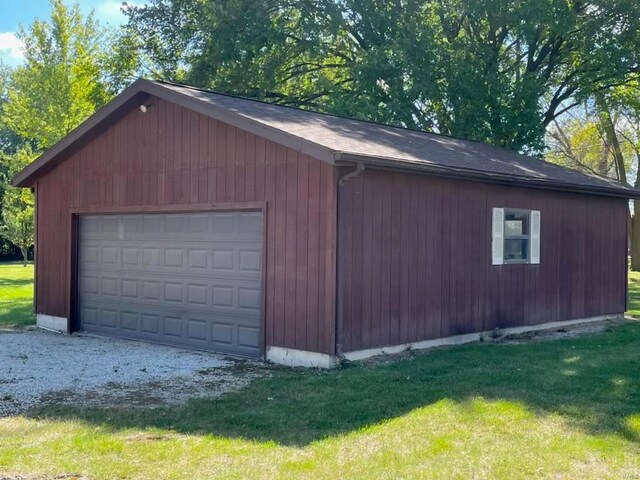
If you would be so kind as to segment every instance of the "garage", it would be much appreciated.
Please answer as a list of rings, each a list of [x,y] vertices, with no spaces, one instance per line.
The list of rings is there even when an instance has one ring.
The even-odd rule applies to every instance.
[[[33,189],[36,197],[35,310],[39,327],[69,334],[80,331],[258,358],[287,365],[332,367],[342,359],[359,360],[376,354],[480,339],[486,332],[551,328],[620,315],[625,311],[628,198],[640,198],[638,190],[489,145],[270,104],[171,83],[140,79],[16,176],[12,184]]]
[[[192,212],[192,213],[85,215],[78,216],[78,329],[89,333],[209,350],[250,357],[260,356],[262,287],[262,212]]]

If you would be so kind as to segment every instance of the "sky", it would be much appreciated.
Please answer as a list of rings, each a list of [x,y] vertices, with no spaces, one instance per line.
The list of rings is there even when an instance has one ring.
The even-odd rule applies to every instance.
[[[50,16],[50,5],[49,0],[0,0],[0,61],[11,66],[19,65],[22,61],[21,46],[19,41],[15,35],[20,24],[28,26],[36,19],[47,20]],[[67,4],[77,3],[81,6],[83,13],[87,14],[93,9],[97,18],[102,23],[115,26],[124,22],[125,18],[120,10],[123,0],[76,0]]]

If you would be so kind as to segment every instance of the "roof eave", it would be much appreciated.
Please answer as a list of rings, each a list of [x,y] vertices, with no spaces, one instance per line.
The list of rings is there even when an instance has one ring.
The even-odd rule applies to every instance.
[[[426,174],[453,179],[479,181],[512,186],[579,193],[628,199],[640,198],[640,190],[633,189],[622,185],[618,187],[598,187],[551,180],[546,180],[516,175],[510,175],[491,172],[406,161],[400,159],[379,157],[343,152],[336,152],[336,165],[351,165],[355,163],[362,163],[371,167],[387,170]]]

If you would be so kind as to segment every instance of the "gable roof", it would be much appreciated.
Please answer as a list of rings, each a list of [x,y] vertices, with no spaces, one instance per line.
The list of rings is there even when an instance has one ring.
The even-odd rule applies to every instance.
[[[530,187],[554,189],[628,198],[640,197],[640,191],[604,178],[592,176],[505,149],[478,142],[297,109],[203,90],[183,85],[139,79],[113,100],[14,177],[13,184],[17,186],[29,186],[36,177],[45,173],[104,130],[131,109],[143,103],[148,96],[152,95],[180,105],[312,156],[333,165],[351,165],[361,163],[381,168],[421,172],[456,178],[473,179]]]

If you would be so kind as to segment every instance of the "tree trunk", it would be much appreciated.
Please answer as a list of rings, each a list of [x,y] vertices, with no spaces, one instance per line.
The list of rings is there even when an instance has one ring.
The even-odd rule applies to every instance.
[[[27,263],[28,249],[20,248],[23,258],[23,267],[27,267]]]
[[[618,180],[622,185],[628,185],[624,157],[617,134],[611,112],[607,104],[602,95],[596,96],[596,103],[600,111],[601,122],[607,142],[611,148],[611,152],[613,156]]]

